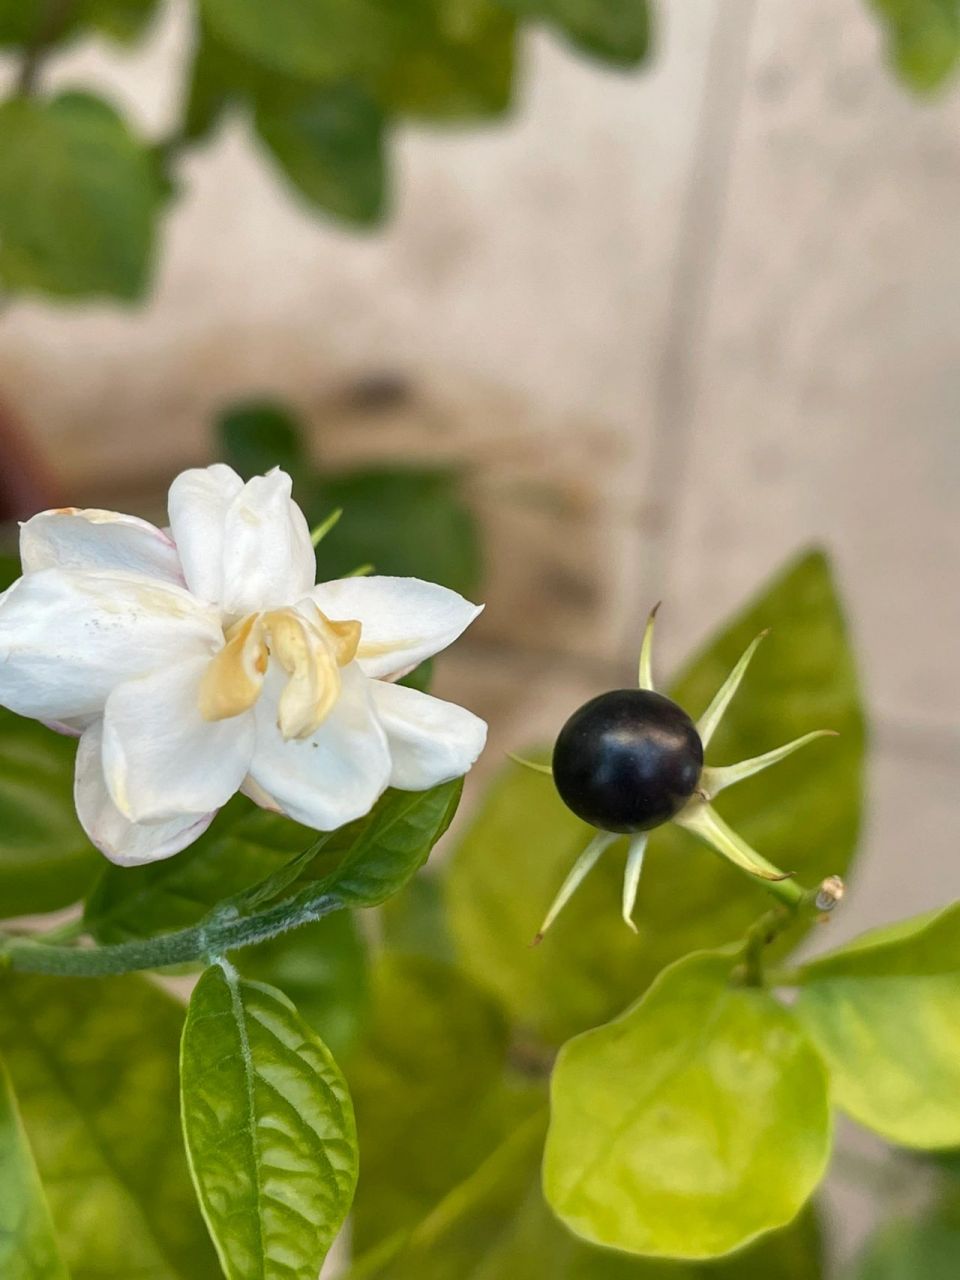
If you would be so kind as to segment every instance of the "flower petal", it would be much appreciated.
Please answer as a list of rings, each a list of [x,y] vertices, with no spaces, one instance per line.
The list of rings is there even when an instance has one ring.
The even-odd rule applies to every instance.
[[[194,594],[206,602],[220,603],[223,591],[223,566],[226,513],[233,500],[243,489],[243,479],[231,468],[223,464],[216,464],[209,467],[192,469],[183,472],[173,482],[168,493],[168,509],[171,532],[179,555],[187,585]]]
[[[223,591],[222,602],[224,611],[230,618],[240,618],[253,611],[290,605],[305,595],[314,585],[316,574],[315,555],[306,518],[291,498],[292,484],[290,476],[277,469],[266,475],[252,478],[235,497],[226,514],[224,530]]]
[[[317,830],[332,830],[367,813],[389,782],[390,760],[386,737],[373,708],[368,681],[355,662],[342,669],[342,692],[328,717],[310,738],[284,740],[277,725],[279,701],[287,675],[272,662],[264,690],[256,708],[257,738],[247,791],[256,801],[264,792],[290,817]]]
[[[391,786],[405,790],[423,790],[466,773],[476,760],[485,745],[487,729],[485,722],[466,709],[404,686],[381,681],[371,681],[374,707],[387,734],[392,759]]]
[[[200,682],[209,663],[208,657],[196,657],[171,665],[139,679],[124,682],[115,688],[106,702],[103,726],[103,769],[113,802],[123,815],[134,822],[163,820],[218,809],[240,788],[251,761],[254,739],[254,718],[251,712],[215,721],[204,720],[199,709]]]
[[[362,627],[357,658],[366,675],[382,678],[401,674],[451,644],[482,611],[483,606],[474,605],[452,590],[414,578],[373,576],[342,579],[317,585],[309,595],[325,615],[334,620],[357,619]]]
[[[136,866],[170,857],[189,845],[205,831],[216,814],[185,815],[169,821],[154,823],[131,823],[117,810],[107,789],[102,766],[102,728],[99,722],[85,731],[79,743],[76,763],[74,797],[79,819],[89,839],[110,861],[122,866]]]
[[[96,509],[65,508],[40,513],[22,524],[20,532],[20,555],[24,573],[51,568],[86,570],[126,570],[181,585],[185,585],[173,540],[149,522],[134,517]]]
[[[135,678],[186,656],[215,652],[223,638],[217,612],[198,603],[183,587],[123,571],[89,573],[75,570],[49,569],[27,574],[0,597],[0,704],[22,715],[44,720],[67,721],[101,712],[111,690],[123,680]]]

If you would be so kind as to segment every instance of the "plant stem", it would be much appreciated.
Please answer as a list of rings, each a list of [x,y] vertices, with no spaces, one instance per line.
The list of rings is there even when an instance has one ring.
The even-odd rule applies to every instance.
[[[35,90],[41,67],[50,48],[63,33],[71,18],[76,0],[50,0],[41,14],[31,40],[25,49],[15,87],[16,95],[24,97],[31,96]]]
[[[0,939],[0,967],[22,972],[68,976],[99,976],[128,973],[220,957],[228,952],[267,940],[298,926],[315,921],[347,904],[341,895],[310,887],[292,898],[257,915],[245,917],[214,911],[195,926],[143,940],[93,947],[73,947],[47,944],[25,937]]]
[[[743,961],[741,977],[745,985],[763,987],[767,981],[763,960],[765,949],[785,932],[801,922],[812,912],[821,911],[818,900],[821,889],[807,890],[797,885],[799,896],[788,902],[783,902],[759,918],[747,932],[743,944]]]

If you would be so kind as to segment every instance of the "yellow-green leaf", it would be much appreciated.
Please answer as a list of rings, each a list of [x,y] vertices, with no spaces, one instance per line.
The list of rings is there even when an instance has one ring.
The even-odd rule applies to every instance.
[[[552,1079],[552,1112],[544,1162],[544,1190],[550,1205],[566,1225],[589,1241],[641,1255],[701,1259],[725,1254],[763,1233],[792,1221],[826,1171],[831,1135],[826,1074],[797,1020],[763,990],[730,986],[730,956],[699,952],[668,968],[640,1001],[619,1018],[570,1041],[560,1052]]]

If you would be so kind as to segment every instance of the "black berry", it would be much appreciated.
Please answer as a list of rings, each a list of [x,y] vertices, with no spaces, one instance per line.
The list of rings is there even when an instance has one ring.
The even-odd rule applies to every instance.
[[[553,754],[553,776],[558,791],[565,804],[583,820],[602,830],[627,833],[649,830],[669,820],[681,809],[696,788],[703,765],[703,746],[691,718],[673,701],[655,692],[639,689],[621,689],[599,695],[575,711],[558,735]]]

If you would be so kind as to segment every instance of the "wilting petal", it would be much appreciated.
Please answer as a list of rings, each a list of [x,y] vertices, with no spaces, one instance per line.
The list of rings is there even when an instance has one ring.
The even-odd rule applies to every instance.
[[[231,468],[222,463],[205,468],[190,469],[182,473],[173,481],[168,494],[168,509],[171,531],[183,569],[186,582],[192,592],[205,602],[220,603],[223,592],[223,562],[226,515],[232,501],[243,489],[243,479]]]
[[[452,590],[414,578],[371,576],[344,579],[317,585],[309,595],[325,615],[334,620],[357,619],[362,628],[357,658],[366,674],[375,677],[389,677],[408,670],[452,643],[483,610]]]
[[[65,508],[40,513],[22,524],[20,534],[20,555],[24,573],[51,568],[86,570],[124,570],[182,585],[184,581],[176,549],[170,537],[148,522],[134,517],[96,509]]]
[[[252,478],[234,498],[225,516],[222,605],[227,618],[239,618],[253,611],[289,605],[304,596],[314,584],[316,576],[315,555],[306,519],[291,497],[292,483],[288,474],[275,469],[267,475]]]
[[[252,712],[216,721],[204,720],[199,709],[199,687],[209,658],[190,658],[116,687],[106,702],[103,726],[103,767],[108,789],[118,810],[133,822],[154,821],[218,809],[238,790],[247,772],[253,751],[254,719]]]
[[[102,732],[99,722],[85,731],[78,746],[74,788],[75,804],[80,821],[89,839],[111,861],[122,866],[135,866],[167,858],[177,853],[197,839],[209,825],[215,814],[187,815],[168,821],[153,823],[131,823],[115,807],[107,789],[102,767]]]
[[[484,722],[466,709],[412,689],[382,681],[371,681],[374,704],[387,736],[392,759],[390,785],[405,790],[423,790],[466,773],[478,757],[485,743],[487,728]]]
[[[201,606],[184,588],[121,571],[91,573],[73,570],[47,569],[22,577],[0,599],[0,705],[36,719],[66,721],[101,712],[111,689],[124,680],[139,677],[180,658],[213,653],[223,642],[217,611]]]
[[[310,738],[284,740],[277,723],[279,701],[286,677],[282,670],[272,663],[261,698],[256,706],[257,738],[250,773],[252,798],[265,793],[293,819],[319,830],[332,830],[367,813],[389,782],[390,760],[386,736],[373,708],[368,681],[354,662],[342,669],[342,693],[327,718]]]

